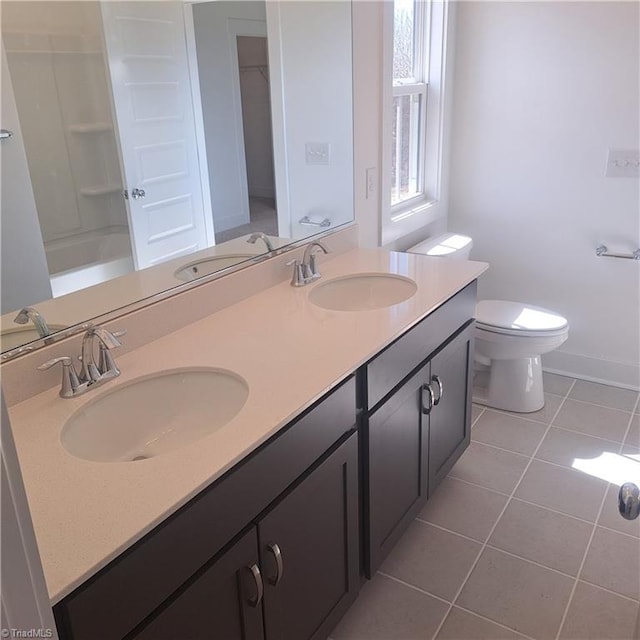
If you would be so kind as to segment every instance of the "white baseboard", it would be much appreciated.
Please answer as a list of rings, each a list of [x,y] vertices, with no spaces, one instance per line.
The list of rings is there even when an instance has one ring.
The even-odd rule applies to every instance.
[[[640,364],[624,363],[605,360],[556,350],[542,356],[543,369],[549,372],[594,382],[635,390],[640,390]]]

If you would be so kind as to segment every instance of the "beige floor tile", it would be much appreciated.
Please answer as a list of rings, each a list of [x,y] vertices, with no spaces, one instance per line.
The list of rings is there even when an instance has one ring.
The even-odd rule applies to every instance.
[[[475,424],[477,420],[483,412],[485,408],[479,405],[473,404],[472,407],[472,412],[471,421],[472,427],[476,425]]]
[[[523,413],[512,413],[512,415],[516,415],[545,424],[549,424],[554,417],[558,409],[563,401],[562,397],[547,393],[544,393],[545,404],[543,408],[535,412]]]
[[[625,438],[625,444],[632,445],[630,446],[640,447],[640,414],[633,414],[630,425],[629,430]]]
[[[618,442],[622,442],[627,429],[631,415],[627,412],[611,408],[594,405],[574,400],[566,399],[554,421],[554,426],[565,427],[572,430]]]
[[[504,413],[487,409],[478,420],[472,433],[472,440],[502,448],[525,455],[532,455],[544,434],[547,426],[512,414]]]
[[[575,580],[555,572],[492,549],[485,549],[458,599],[458,603],[464,607],[534,638],[545,640],[555,637]]]
[[[638,398],[638,393],[634,391],[597,383],[580,380],[576,380],[575,384],[569,393],[568,397],[576,400],[580,400],[591,403],[628,411],[632,411]]]
[[[524,476],[514,496],[543,506],[593,522],[595,522],[598,512],[608,484],[602,480],[572,469],[555,466],[538,460],[534,460]]]
[[[451,602],[463,583],[481,549],[481,545],[456,534],[447,532],[425,523],[414,521],[389,555],[380,568],[380,572],[386,574]]]
[[[471,613],[457,607],[453,607],[437,636],[437,640],[516,640],[526,637],[513,631],[500,626]]]
[[[478,443],[472,442],[467,450],[451,470],[450,476],[505,493],[510,493],[516,485],[522,474],[528,462],[528,458],[520,455],[504,451]]]
[[[580,578],[585,581],[637,600],[640,598],[640,545],[637,538],[598,527],[596,531],[590,546]]]
[[[620,515],[618,508],[618,495],[619,487],[616,485],[610,485],[598,523],[603,526],[630,535],[640,537],[640,518],[631,521],[624,518]]]
[[[619,443],[609,441],[569,431],[559,428],[552,427],[548,432],[536,453],[535,458],[573,468],[575,460],[585,460],[598,458],[604,452],[618,453],[620,447]]]
[[[638,606],[628,600],[583,582],[579,582],[570,605],[564,625],[560,635],[560,639],[573,640],[632,640],[638,612]]]
[[[543,372],[543,386],[545,392],[561,396],[565,396],[569,391],[574,382],[573,378],[568,377],[546,372]]]
[[[594,526],[585,522],[516,500],[512,500],[505,511],[489,540],[489,544],[503,550],[544,565],[575,576],[578,572]]]
[[[376,575],[372,580],[364,585],[356,601],[339,624],[330,635],[335,640],[414,640],[431,638],[446,614],[448,607],[445,603],[381,575]]]
[[[507,496],[449,477],[443,480],[436,492],[429,500],[418,516],[421,519],[477,540],[484,542],[507,501]]]

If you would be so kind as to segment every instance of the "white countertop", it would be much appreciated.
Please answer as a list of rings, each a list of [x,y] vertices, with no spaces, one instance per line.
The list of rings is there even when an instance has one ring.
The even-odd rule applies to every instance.
[[[417,292],[406,301],[387,308],[354,312],[328,311],[313,305],[307,298],[314,285],[295,288],[284,282],[136,350],[116,358],[123,375],[99,388],[74,399],[61,400],[55,387],[10,408],[9,412],[50,598],[56,603],[239,461],[370,358],[486,270],[486,263],[447,260],[403,253],[357,249],[328,260],[320,260],[322,283],[333,277],[354,273],[392,273],[407,276],[418,284]],[[81,406],[118,385],[147,374],[177,368],[194,366],[227,368],[243,377],[249,385],[249,398],[240,413],[222,429],[193,444],[164,455],[137,462],[100,463],[82,460],[69,454],[60,443],[61,426]]]

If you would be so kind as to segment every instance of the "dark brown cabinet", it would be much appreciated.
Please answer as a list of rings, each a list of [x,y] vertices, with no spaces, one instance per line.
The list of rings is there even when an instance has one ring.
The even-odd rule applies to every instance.
[[[358,466],[357,435],[349,439],[264,516],[258,523],[261,562],[264,584],[265,635],[267,640],[324,639],[356,597],[359,587]]]
[[[356,597],[362,575],[371,576],[465,448],[470,440],[471,374],[476,284],[472,282],[400,337],[269,440],[53,608],[61,640],[324,640]]]
[[[169,603],[155,618],[133,637],[137,640],[199,640],[206,638],[220,638],[226,640],[261,640],[263,636],[263,622],[261,600],[262,587],[259,567],[257,533],[254,526],[218,558],[205,568],[171,599]]]
[[[53,608],[59,633],[62,640],[257,640],[316,640],[327,634],[356,596],[359,588],[358,437],[356,430],[355,380],[352,375],[251,455]]]
[[[353,435],[268,511],[249,531],[187,585],[139,632],[134,635],[135,640],[262,640],[283,640],[324,638],[356,597],[359,584],[359,566],[357,480],[357,436]]]
[[[466,448],[470,441],[470,420],[473,353],[473,325],[470,325],[452,339],[450,343],[431,359],[430,383],[434,396],[434,405],[429,414],[428,496],[431,496],[439,484]]]
[[[445,475],[468,446],[470,439],[471,380],[473,351],[473,317],[475,306],[475,284],[474,282],[401,337],[359,371],[360,405],[363,410],[362,438],[363,470],[364,573],[368,578],[372,576]]]
[[[428,436],[428,419],[421,409],[425,385],[429,383],[429,367],[428,363],[406,382],[376,411],[368,418],[368,472],[365,485],[367,489],[365,515],[367,523],[364,528],[369,531],[368,542],[365,546],[368,550],[366,573],[370,578],[384,558],[395,544],[426,499],[427,484]]]

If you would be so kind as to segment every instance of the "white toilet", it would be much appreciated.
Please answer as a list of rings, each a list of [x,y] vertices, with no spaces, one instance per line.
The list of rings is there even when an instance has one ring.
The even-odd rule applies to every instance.
[[[474,389],[473,402],[501,409],[518,412],[534,412],[544,407],[541,355],[559,347],[568,337],[569,325],[565,318],[552,311],[524,303],[499,300],[480,300],[476,306],[475,358],[478,369],[488,368],[489,380],[487,389]],[[426,240],[408,249],[412,253],[456,259],[468,259],[473,243],[470,237],[450,233]]]

